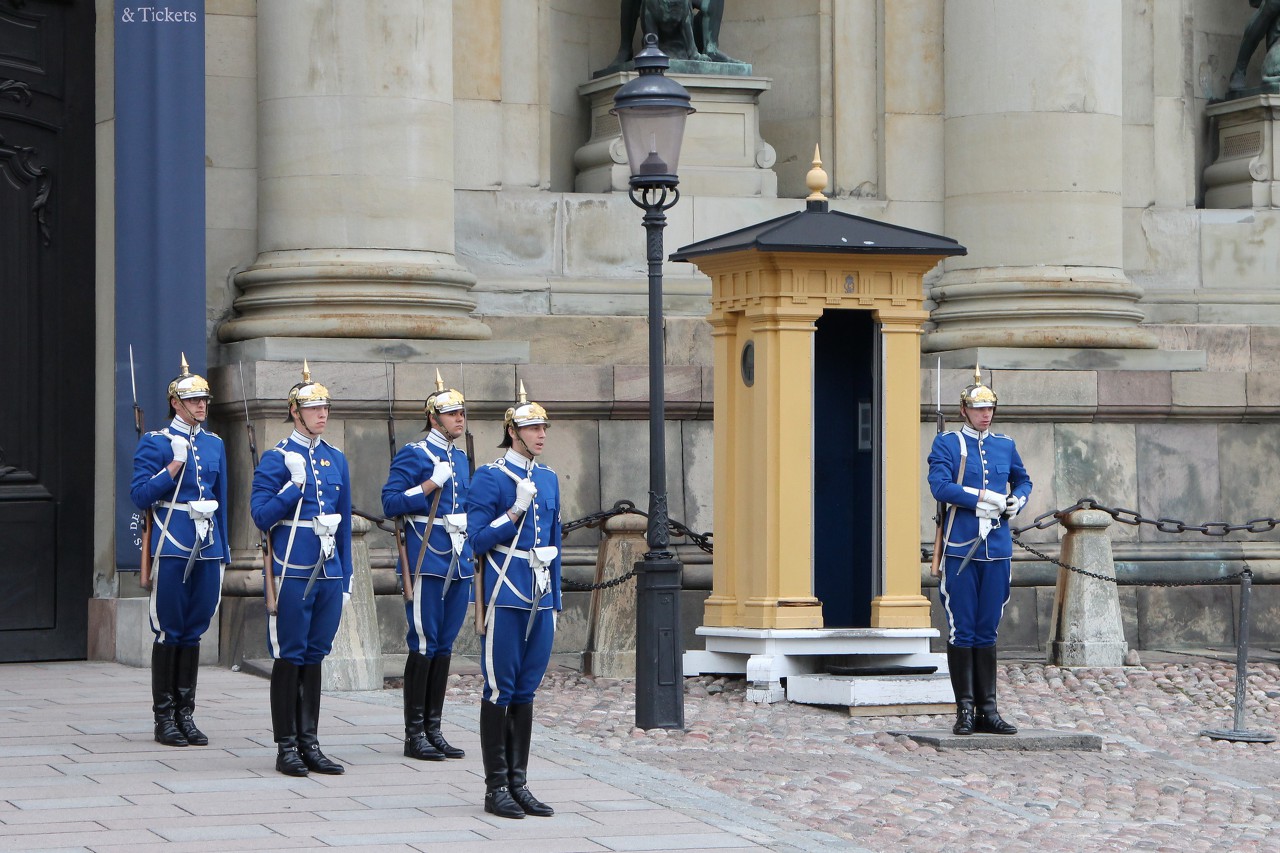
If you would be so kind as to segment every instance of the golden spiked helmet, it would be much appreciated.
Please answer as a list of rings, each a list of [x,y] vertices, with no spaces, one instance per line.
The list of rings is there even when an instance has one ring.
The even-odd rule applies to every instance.
[[[435,390],[425,401],[424,412],[430,419],[430,415],[456,411],[465,408],[465,399],[461,392],[454,389],[445,389],[443,380],[437,367],[435,383]]]
[[[997,396],[993,389],[983,383],[979,367],[975,364],[974,377],[974,382],[963,389],[960,396],[961,405],[969,409],[980,408],[993,408],[998,404]]]
[[[546,410],[539,403],[527,401],[527,393],[521,380],[520,385],[517,405],[506,410],[504,417],[504,428],[514,425],[517,429],[527,426],[550,423]]]
[[[301,408],[324,406],[330,405],[330,393],[326,386],[312,380],[308,362],[304,358],[304,365],[302,371],[302,381],[294,386],[289,392],[288,401],[290,410],[295,405]]]
[[[204,377],[191,373],[184,352],[181,356],[180,375],[170,382],[166,396],[183,400],[195,398],[212,398],[209,384]]]

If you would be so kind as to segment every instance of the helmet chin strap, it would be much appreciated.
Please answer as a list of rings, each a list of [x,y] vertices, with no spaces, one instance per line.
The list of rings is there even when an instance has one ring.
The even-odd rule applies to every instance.
[[[190,432],[194,433],[196,427],[200,422],[191,411],[185,399],[179,397],[175,397],[179,404],[182,410],[187,415],[186,419]]]
[[[305,407],[298,406],[296,409],[298,421],[302,431],[307,437],[313,441],[320,435],[312,430],[305,417]]]
[[[519,427],[513,424],[512,428],[515,434],[514,438],[525,448],[525,456],[532,462],[537,458],[521,435]]]

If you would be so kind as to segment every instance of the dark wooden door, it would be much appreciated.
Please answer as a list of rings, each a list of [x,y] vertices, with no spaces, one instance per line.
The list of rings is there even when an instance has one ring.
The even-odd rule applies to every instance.
[[[0,591],[0,661],[75,659],[86,655],[87,606],[92,574],[95,404],[94,379],[94,13],[92,0],[0,0]]]

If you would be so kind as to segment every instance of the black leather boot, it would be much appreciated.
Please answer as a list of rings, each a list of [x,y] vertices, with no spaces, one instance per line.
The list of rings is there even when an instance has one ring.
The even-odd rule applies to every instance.
[[[278,749],[276,770],[286,775],[301,777],[309,774],[298,750],[297,733],[297,709],[299,693],[299,667],[289,662],[277,659],[273,665],[270,687],[270,697],[273,737]]]
[[[947,657],[951,682],[956,701],[956,721],[953,727],[953,735],[970,735],[974,733],[974,713],[975,699],[973,657],[973,649],[968,647],[959,647],[947,644]]]
[[[430,666],[430,660],[420,653],[410,652],[407,657],[404,675],[404,708],[405,730],[404,756],[420,760],[443,761],[445,756],[427,740],[424,721],[428,699],[428,673]]]
[[[300,668],[300,689],[297,709],[298,729],[298,748],[305,766],[311,771],[327,775],[342,775],[345,771],[345,767],[331,760],[320,750],[317,735],[321,693],[322,663],[306,664]]]
[[[153,643],[151,667],[154,723],[154,737],[157,742],[165,746],[185,747],[190,743],[175,723],[176,703],[174,692],[174,673],[178,648],[174,646],[157,643]]]
[[[465,754],[464,750],[454,747],[447,742],[441,731],[441,719],[452,655],[445,654],[431,657],[427,679],[425,718],[425,729],[426,737],[432,747],[449,759],[462,759]]]
[[[190,745],[203,746],[208,744],[208,738],[195,724],[193,718],[197,680],[198,676],[200,648],[198,644],[191,647],[181,647],[177,649],[174,677],[174,687],[176,699],[176,714],[175,721],[177,726]]]
[[[995,645],[990,647],[973,649],[974,667],[974,679],[977,704],[975,718],[975,728],[976,732],[1004,735],[1017,735],[1017,728],[1002,719],[997,710],[997,651]]]
[[[554,815],[554,809],[538,800],[527,787],[527,771],[531,742],[533,706],[529,703],[508,706],[506,720],[507,728],[506,743],[509,789],[511,796],[527,815],[549,817]]]
[[[484,811],[503,818],[524,819],[525,813],[512,797],[509,791],[506,739],[507,735],[507,708],[482,700],[480,719],[480,737],[486,789]]]

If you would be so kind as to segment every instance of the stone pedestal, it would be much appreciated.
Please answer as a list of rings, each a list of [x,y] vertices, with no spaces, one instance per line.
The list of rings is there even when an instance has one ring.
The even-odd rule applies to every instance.
[[[777,197],[777,175],[771,170],[777,158],[773,147],[762,139],[759,130],[759,96],[773,84],[769,78],[705,74],[689,75],[668,73],[689,91],[696,112],[688,117],[679,165],[680,191],[685,194],[731,197]],[[617,72],[579,86],[579,94],[590,102],[591,137],[575,154],[575,191],[582,193],[626,192],[629,188],[630,171],[617,117],[610,115],[616,90],[637,75],[633,72]]]
[[[1280,208],[1280,158],[1275,143],[1277,122],[1280,118],[1280,94],[1259,94],[1252,96],[1210,105],[1205,112],[1215,122],[1218,154],[1214,162],[1204,170],[1205,208]]]
[[[1122,666],[1128,647],[1124,639],[1120,607],[1110,540],[1107,531],[1112,519],[1108,513],[1098,510],[1079,510],[1066,515],[1062,522],[1068,531],[1062,543],[1062,562],[1113,580],[1095,579],[1060,567],[1050,632],[1048,663],[1061,666]]]
[[[628,582],[592,593],[587,670],[594,675],[609,678],[633,678],[636,673],[636,582]],[[641,515],[621,515],[609,519],[604,523],[605,537],[600,549],[598,577],[602,581],[608,581],[632,571],[648,549],[645,537],[647,520]]]
[[[352,597],[343,610],[341,622],[330,653],[323,662],[323,687],[327,690],[381,690],[383,686],[383,664],[366,535],[373,526],[363,518],[354,517],[352,521],[352,560],[353,564]]]

